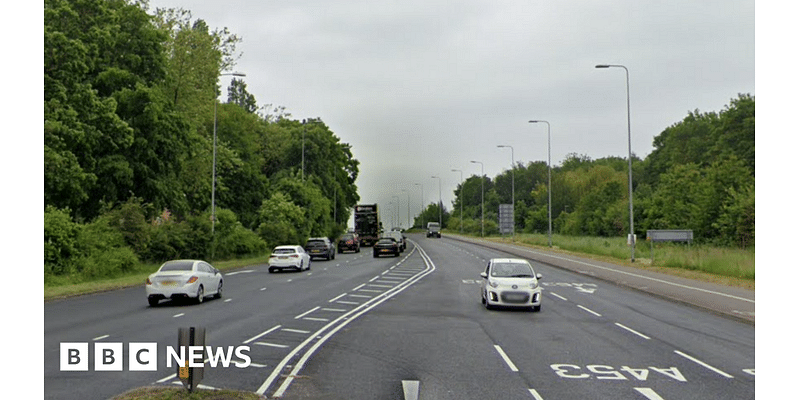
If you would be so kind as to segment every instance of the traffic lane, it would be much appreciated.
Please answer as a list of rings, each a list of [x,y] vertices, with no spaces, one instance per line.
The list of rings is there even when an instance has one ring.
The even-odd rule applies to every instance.
[[[427,243],[422,239],[420,244],[433,260],[444,257],[449,263],[438,262],[435,273],[427,276],[415,285],[351,324],[344,335],[338,335],[320,349],[301,373],[303,378],[297,380],[283,397],[291,399],[370,399],[403,398],[402,381],[419,381],[420,399],[517,398],[528,395],[524,384],[517,375],[507,374],[508,366],[502,359],[481,325],[475,322],[468,311],[470,307],[460,298],[461,286],[446,283],[460,280],[466,270],[472,270],[475,264],[471,256],[455,253],[438,243]]]
[[[207,326],[210,339],[209,344],[241,344],[243,337],[270,324],[270,320],[280,319],[306,311],[302,308],[304,302],[323,298],[329,294],[347,287],[349,279],[359,279],[372,268],[380,268],[382,264],[363,257],[353,256],[352,267],[334,267],[346,264],[347,259],[335,264],[327,261],[313,262],[312,271],[329,269],[329,274],[285,273],[269,274],[264,266],[255,267],[253,272],[228,275],[223,299],[196,305],[185,302],[164,302],[160,307],[148,307],[143,288],[134,288],[58,301],[46,304],[45,333],[45,386],[47,398],[79,398],[83,395],[94,398],[98,389],[109,396],[122,392],[132,386],[145,385],[163,377],[165,373],[175,373],[165,369],[165,353],[159,354],[159,378],[150,373],[80,372],[59,372],[59,342],[90,342],[100,341],[129,343],[133,341],[157,342],[160,348],[176,345],[177,328],[191,326]],[[133,381],[120,378],[130,375]]]

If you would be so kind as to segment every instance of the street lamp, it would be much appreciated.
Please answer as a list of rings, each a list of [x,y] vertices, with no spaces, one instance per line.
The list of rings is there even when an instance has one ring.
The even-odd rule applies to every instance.
[[[481,237],[484,237],[484,176],[483,178],[484,172],[484,165],[482,162],[478,161],[469,161],[472,163],[476,163],[481,165],[481,221]]]
[[[400,213],[399,209],[400,203],[399,196],[393,194],[392,198],[397,200],[395,204],[395,213],[396,217],[395,224],[397,225],[393,225],[391,228],[399,227],[400,223]]]
[[[514,174],[514,168],[515,164],[514,157],[514,151],[512,146],[508,145],[498,145],[497,148],[510,148],[512,157],[512,243],[515,238],[515,203]]]
[[[551,204],[552,206],[551,195],[552,192],[551,187],[551,170],[550,147],[550,124],[548,121],[540,120],[532,120],[528,123],[546,123],[548,128],[548,225],[549,223],[548,232],[548,239],[549,247],[552,247],[552,219]]]
[[[463,185],[464,187],[463,178],[463,171],[459,169],[451,169],[452,172],[459,172],[460,174],[460,196],[459,194],[460,199],[459,204],[460,202],[460,233],[464,234],[463,233],[463,204],[464,200],[463,195]]]
[[[430,178],[434,178],[439,180],[439,202],[438,206],[439,210],[439,222],[440,230],[442,227],[442,210],[441,189],[441,178],[438,176],[433,176]]]
[[[407,229],[411,229],[410,216],[410,192],[406,189],[401,189],[401,192],[405,192],[407,195]]]
[[[214,259],[215,235],[215,226],[216,222],[215,213],[215,203],[216,169],[216,160],[217,138],[217,98],[215,95],[214,112],[213,135],[212,178],[211,210],[212,214],[211,216],[212,224],[212,253],[211,258]],[[246,74],[238,72],[234,72],[230,73],[225,73],[219,75],[221,76],[232,76],[245,77]]]
[[[630,229],[629,240],[631,248],[631,262],[635,262],[635,244],[633,210],[632,181],[632,163],[631,140],[630,104],[629,72],[625,66],[619,65],[600,64],[595,67],[601,69],[613,67],[625,69],[626,79],[627,105],[628,140],[628,156],[629,178],[628,186],[629,196],[629,219]]]
[[[414,183],[415,186],[420,186],[421,193],[420,212],[420,216],[421,228],[423,227],[422,225],[423,221],[422,218],[422,214],[424,211],[424,188],[422,183]]]

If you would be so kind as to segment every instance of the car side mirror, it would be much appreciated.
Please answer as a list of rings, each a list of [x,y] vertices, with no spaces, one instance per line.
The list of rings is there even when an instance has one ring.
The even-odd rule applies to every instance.
[[[538,273],[536,275],[537,280],[541,280],[543,278],[542,274]]]
[[[487,279],[488,277],[487,273],[485,272],[481,272],[480,275],[483,279]]]

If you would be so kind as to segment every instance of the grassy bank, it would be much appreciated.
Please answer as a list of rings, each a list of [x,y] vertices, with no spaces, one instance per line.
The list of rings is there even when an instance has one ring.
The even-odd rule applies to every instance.
[[[85,294],[112,290],[129,287],[143,286],[147,277],[159,268],[160,264],[143,264],[136,265],[132,272],[123,276],[109,278],[91,279],[79,276],[57,277],[47,277],[44,284],[44,297],[45,301]],[[216,262],[211,263],[220,270],[224,271],[265,262],[268,256],[260,256],[251,258]]]
[[[635,255],[635,263],[630,264],[630,249],[624,238],[580,237],[553,235],[553,251],[576,253],[586,257],[627,266],[632,266],[695,279],[755,289],[755,249],[726,248],[703,245],[688,245],[684,243],[654,243],[651,256],[651,247],[649,242],[639,241],[636,246]],[[516,234],[515,243],[548,250],[548,234]],[[503,237],[487,237],[486,240],[510,242],[511,236]]]
[[[113,400],[258,400],[265,399],[265,397],[249,392],[230,390],[207,390],[199,389],[189,393],[185,388],[181,387],[168,388],[162,387],[141,387],[117,396],[113,397]]]

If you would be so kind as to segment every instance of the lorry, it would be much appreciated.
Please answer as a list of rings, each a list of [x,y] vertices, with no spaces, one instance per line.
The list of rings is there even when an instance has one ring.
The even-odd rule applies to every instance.
[[[354,207],[354,217],[355,233],[359,236],[360,246],[371,246],[380,239],[381,227],[378,210],[378,204],[361,204]]]

